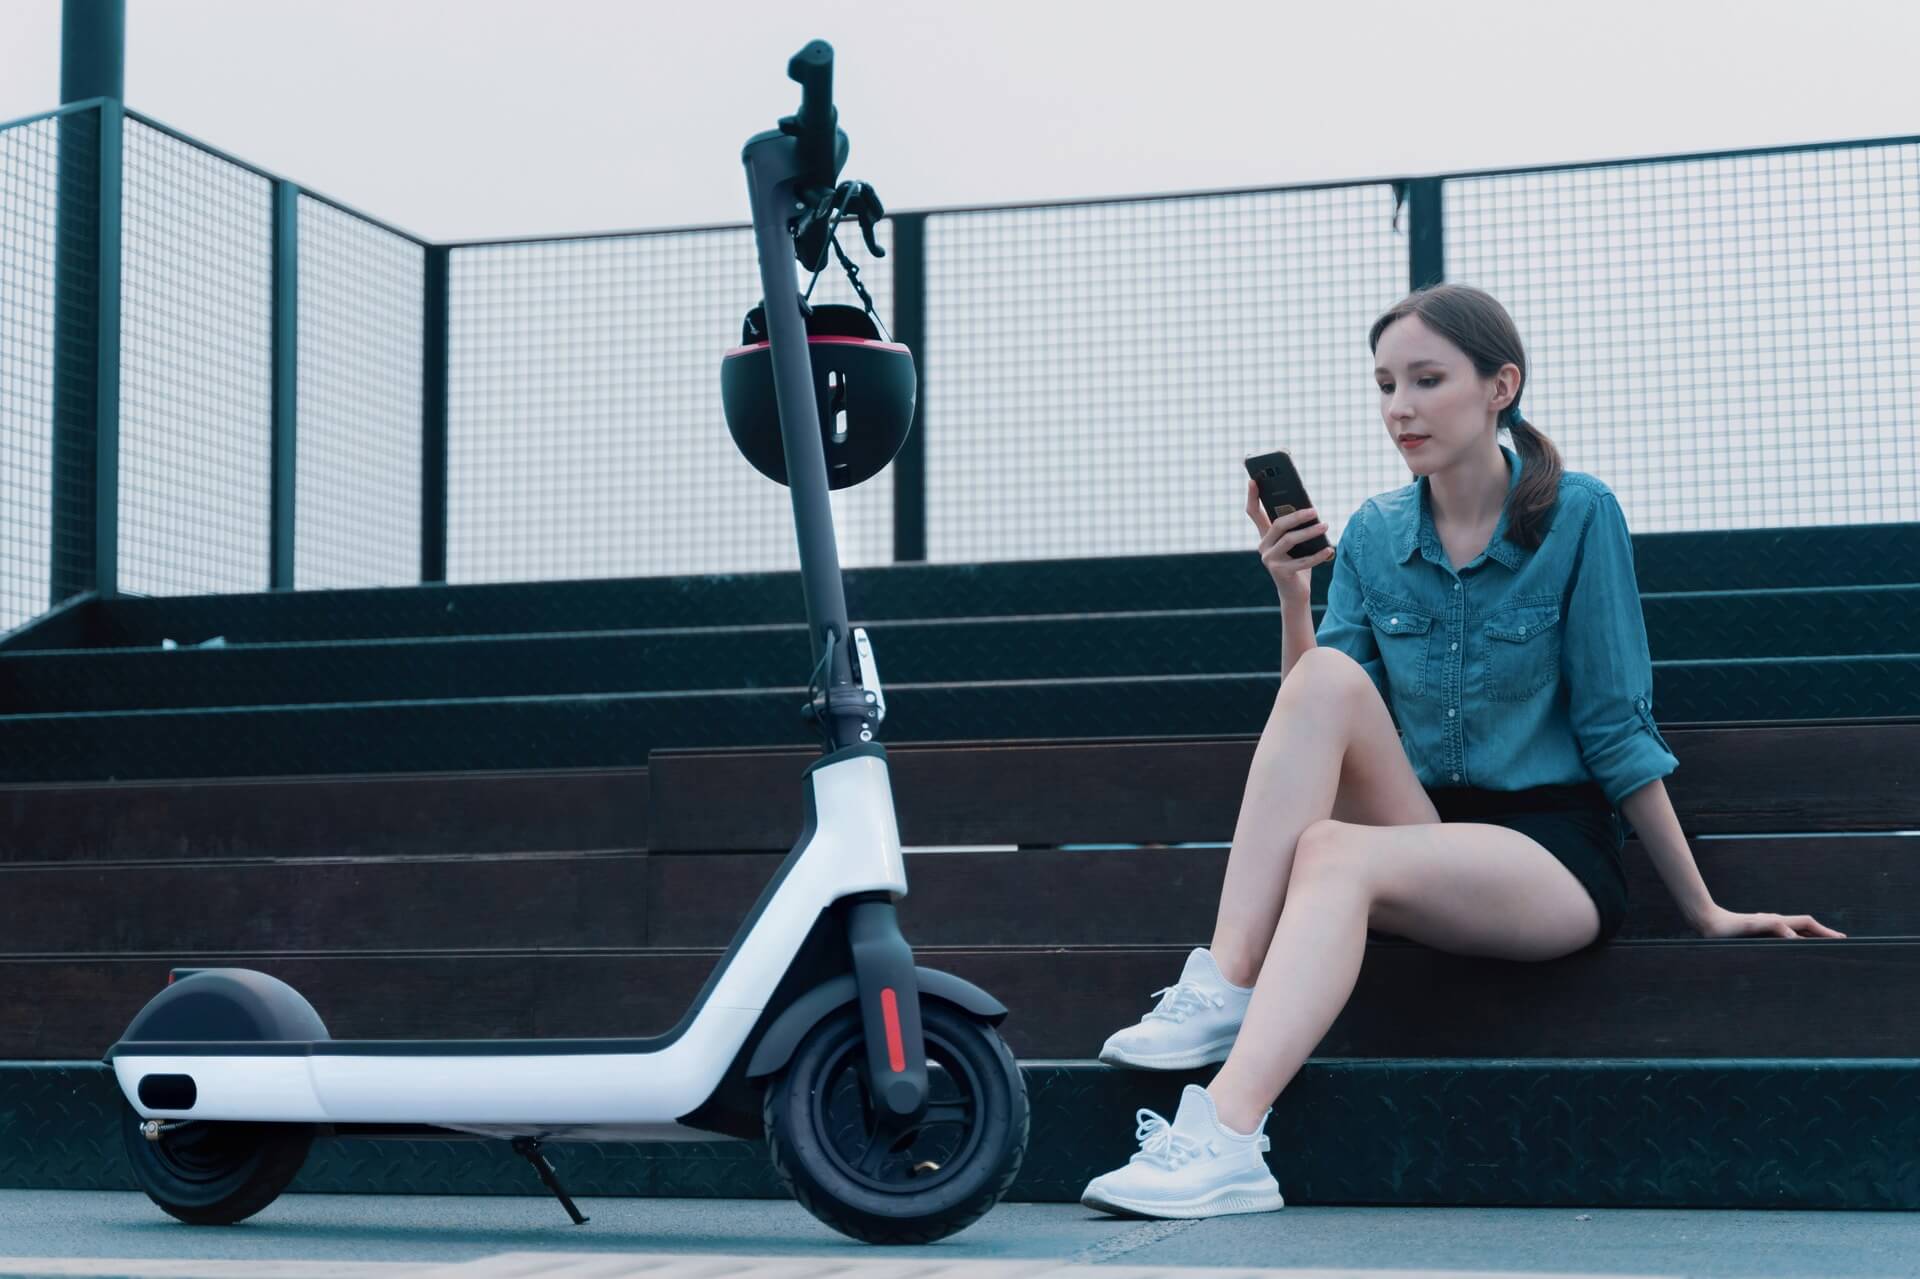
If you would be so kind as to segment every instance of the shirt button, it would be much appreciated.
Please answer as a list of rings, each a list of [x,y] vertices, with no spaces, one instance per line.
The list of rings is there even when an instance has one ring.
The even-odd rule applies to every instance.
[[[1458,646],[1457,642],[1453,642],[1455,643],[1450,643],[1450,651],[1457,650]]]
[[[1456,591],[1460,589],[1460,583],[1456,582],[1453,585],[1453,589]]]
[[[1447,714],[1449,718],[1454,717],[1455,713],[1455,708],[1448,708]]]
[[[1398,616],[1390,618],[1390,624],[1396,625],[1400,622]]]
[[[1460,780],[1460,774],[1456,773],[1451,774],[1451,779],[1456,782]]]

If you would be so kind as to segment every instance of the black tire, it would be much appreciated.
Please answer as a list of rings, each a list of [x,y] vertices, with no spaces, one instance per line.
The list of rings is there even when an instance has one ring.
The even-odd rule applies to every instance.
[[[773,1164],[800,1203],[819,1220],[850,1237],[877,1244],[922,1244],[951,1235],[978,1220],[1000,1200],[1017,1176],[1028,1141],[1029,1111],[1023,1078],[1012,1055],[994,1027],[941,1000],[923,999],[921,1012],[929,1066],[929,1118],[879,1151],[869,1140],[874,1128],[866,1078],[864,1040],[857,1005],[846,1005],[814,1027],[796,1049],[787,1069],[768,1084],[762,1108]]]
[[[278,1197],[301,1169],[316,1133],[312,1125],[203,1121],[189,1122],[162,1134],[160,1141],[149,1141],[141,1131],[142,1118],[130,1107],[124,1107],[123,1135],[136,1182],[157,1205],[177,1219],[195,1225],[234,1224],[260,1211]]]

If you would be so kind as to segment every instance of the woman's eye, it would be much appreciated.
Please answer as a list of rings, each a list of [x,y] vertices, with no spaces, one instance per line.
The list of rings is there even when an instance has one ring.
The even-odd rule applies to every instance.
[[[1434,376],[1429,376],[1417,380],[1416,384],[1422,386],[1432,383],[1436,383],[1439,379]],[[1382,393],[1391,393],[1393,386],[1391,383],[1381,383],[1378,387]]]

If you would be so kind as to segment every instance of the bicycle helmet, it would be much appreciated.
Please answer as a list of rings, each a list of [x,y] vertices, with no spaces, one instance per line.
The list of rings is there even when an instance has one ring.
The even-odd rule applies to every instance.
[[[807,310],[802,303],[829,487],[833,491],[859,484],[885,468],[898,453],[911,430],[918,382],[911,353],[906,345],[882,340],[873,319],[859,307],[826,303]],[[760,473],[785,486],[788,481],[763,304],[750,311],[743,326],[743,345],[724,354],[722,366],[722,397],[727,426],[738,449]]]

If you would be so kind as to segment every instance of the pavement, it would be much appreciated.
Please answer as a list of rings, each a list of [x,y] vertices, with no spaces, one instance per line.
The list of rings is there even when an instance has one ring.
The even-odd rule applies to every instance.
[[[288,1194],[250,1220],[231,1227],[192,1227],[173,1221],[139,1193],[0,1190],[0,1276],[124,1276],[128,1279],[406,1279],[547,1276],[584,1279],[633,1274],[659,1279],[783,1279],[830,1275],[851,1279],[1146,1279],[1150,1276],[1209,1279],[1211,1275],[1419,1279],[1442,1276],[1611,1276],[1920,1277],[1920,1213],[1633,1209],[1288,1207],[1276,1213],[1176,1222],[1113,1218],[1076,1205],[1005,1203],[962,1232],[924,1248],[878,1248],[841,1237],[790,1201],[581,1198],[589,1224],[575,1228],[552,1198]]]

